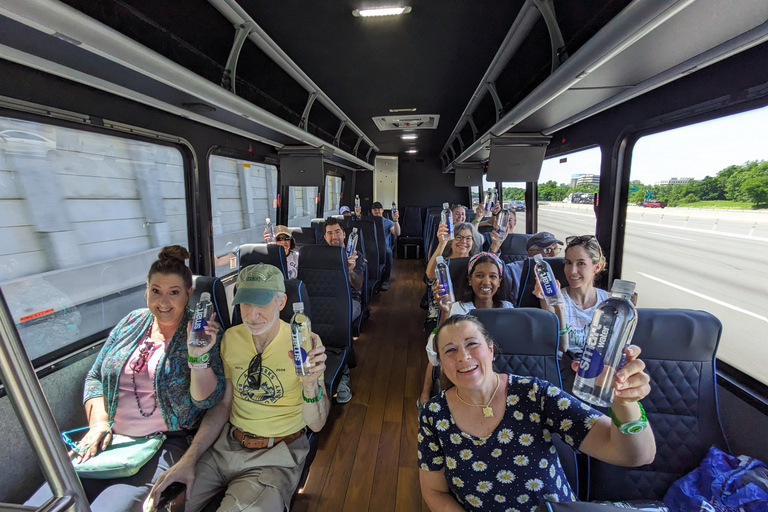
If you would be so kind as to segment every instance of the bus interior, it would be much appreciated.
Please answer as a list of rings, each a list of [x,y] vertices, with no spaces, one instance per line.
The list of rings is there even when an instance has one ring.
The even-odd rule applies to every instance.
[[[768,107],[768,4],[763,0],[567,0],[451,1],[165,0],[0,0],[0,229],[4,243],[0,256],[0,378],[0,428],[5,434],[0,460],[4,473],[0,510],[17,510],[45,480],[61,490],[74,476],[57,433],[85,425],[81,383],[113,326],[131,310],[145,306],[145,273],[163,245],[187,246],[191,271],[223,288],[218,311],[228,318],[243,244],[262,244],[266,218],[289,227],[301,245],[321,244],[320,221],[359,199],[366,216],[375,202],[398,205],[403,231],[395,245],[391,287],[386,292],[370,269],[364,297],[367,312],[342,335],[358,363],[351,371],[352,402],[333,405],[308,473],[294,496],[292,510],[429,510],[421,498],[416,453],[417,408],[427,361],[423,346],[432,327],[419,303],[426,290],[424,275],[443,203],[466,205],[469,217],[489,187],[518,212],[515,233],[595,234],[608,260],[600,288],[619,278],[637,282],[639,317],[677,310],[702,310],[716,317],[711,358],[686,371],[684,350],[676,359],[678,369],[653,382],[670,408],[696,419],[695,427],[656,416],[665,447],[678,446],[682,466],[660,478],[668,484],[699,465],[702,453],[683,448],[713,428],[730,453],[768,460],[768,391],[766,316],[768,309],[768,218],[764,211],[676,214],[673,207],[639,209],[630,199],[640,149],[652,137]],[[556,201],[542,200],[541,172],[588,154],[591,163],[575,170],[595,191]],[[580,499],[623,498],[600,492],[599,478],[610,476],[577,459]],[[627,497],[660,500],[664,491],[621,473]],[[384,241],[365,242],[366,258],[383,263]],[[704,141],[714,154],[726,135],[753,140],[736,129]],[[365,10],[401,4],[401,15],[367,16]],[[82,498],[60,496],[59,509],[85,510]],[[745,144],[746,157],[729,165],[760,159],[761,148]],[[695,141],[680,137],[671,151],[685,152]],[[707,393],[715,409],[698,405]]]

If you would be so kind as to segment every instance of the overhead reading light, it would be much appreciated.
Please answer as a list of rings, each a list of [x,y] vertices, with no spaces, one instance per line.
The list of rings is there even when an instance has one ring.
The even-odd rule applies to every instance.
[[[358,17],[390,16],[403,14],[411,12],[411,6],[400,6],[398,7],[368,8],[369,9],[356,9],[352,11],[353,16]]]
[[[414,108],[397,108],[393,109],[389,109],[390,114],[391,113],[408,112],[414,112],[418,109]]]
[[[406,134],[401,136],[402,140],[413,140],[417,139],[418,136],[415,134]]]
[[[414,154],[418,152],[418,150],[414,149],[409,149],[411,150],[407,150],[406,153]]]

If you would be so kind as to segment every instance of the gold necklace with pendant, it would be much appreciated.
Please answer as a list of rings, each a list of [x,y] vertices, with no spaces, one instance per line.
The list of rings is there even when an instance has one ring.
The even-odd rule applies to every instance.
[[[500,385],[500,378],[498,374],[496,374],[497,378],[497,384],[495,389],[490,399],[487,404],[472,404],[467,402],[461,398],[458,392],[458,387],[456,390],[456,395],[459,400],[463,403],[470,406],[479,407],[483,407],[483,413],[486,418],[495,416],[492,407],[490,406]]]

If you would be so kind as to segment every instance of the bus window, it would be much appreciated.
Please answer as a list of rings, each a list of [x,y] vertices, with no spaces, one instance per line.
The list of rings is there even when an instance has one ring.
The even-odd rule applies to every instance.
[[[236,249],[243,243],[262,243],[266,217],[276,224],[277,199],[277,170],[275,166],[214,155],[209,160],[211,191],[213,235],[216,275],[222,276],[239,268],[239,253]]]
[[[768,156],[768,107],[642,137],[635,145],[632,155],[622,274],[622,278],[637,282],[638,307],[681,308],[709,311],[724,324],[717,358],[768,385],[768,369],[763,362],[768,355],[765,332],[768,322],[768,259]]]
[[[319,187],[315,186],[306,186],[304,187],[290,186],[288,197],[288,226],[293,227],[309,227],[311,224],[311,220],[317,216],[317,207]]]
[[[144,298],[146,272],[162,247],[171,244],[188,245],[184,172],[181,151],[171,147],[34,122],[0,118],[0,231],[3,242],[0,254],[0,285],[30,359],[34,360],[112,327],[132,309],[146,306]]]
[[[544,160],[538,183],[538,231],[551,232],[558,239],[564,241],[566,237],[573,235],[595,234],[596,220],[592,203],[592,195],[598,192],[601,162],[601,151],[599,147],[588,149]],[[518,223],[525,220],[519,213]]]
[[[323,208],[323,218],[333,215],[338,215],[341,204],[341,197],[343,181],[343,177],[327,175],[325,181],[325,190]]]
[[[480,189],[478,186],[470,187],[470,201],[469,208],[474,211],[479,204],[481,199],[480,196]]]
[[[514,212],[516,223],[513,233],[525,233],[525,211],[526,207],[525,202],[525,194],[526,186],[525,182],[502,182],[502,198],[500,203],[504,209]]]

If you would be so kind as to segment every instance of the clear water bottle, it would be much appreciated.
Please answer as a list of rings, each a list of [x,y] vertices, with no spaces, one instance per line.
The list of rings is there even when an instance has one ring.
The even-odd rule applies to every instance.
[[[630,299],[635,287],[635,282],[615,280],[612,287],[611,296],[596,307],[591,324],[584,351],[581,357],[578,372],[573,385],[573,394],[584,401],[597,406],[607,407],[612,404],[614,397],[613,385],[616,372],[623,367],[625,357],[624,350],[630,343],[637,321],[637,312]]]
[[[353,228],[349,238],[347,242],[346,249],[346,258],[350,258],[352,254],[356,251],[359,236],[358,233],[358,228]]]
[[[207,292],[203,292],[195,307],[192,321],[192,325],[189,342],[190,346],[205,347],[210,343],[204,329],[211,320],[213,312],[213,306],[211,300],[211,295]]]
[[[396,202],[395,204],[394,200],[391,204],[391,213],[394,214],[397,212]]]
[[[446,303],[449,305],[456,302],[448,265],[442,256],[438,256],[436,259],[437,264],[435,272],[437,281],[437,285],[441,285],[443,287],[443,291],[440,296],[448,295]]]
[[[484,200],[484,210],[486,214],[490,215],[493,211],[495,205],[496,199],[496,192],[492,189],[487,189]]]
[[[497,221],[496,232],[499,238],[503,238],[507,230],[508,222],[510,216],[508,210],[501,210],[497,216]]]
[[[558,287],[552,270],[548,263],[543,258],[541,254],[537,254],[533,257],[535,262],[534,269],[536,278],[544,294],[544,299],[549,306],[553,306],[557,304],[562,304],[564,301],[559,288]]]
[[[292,345],[296,375],[303,377],[311,374],[312,372],[308,365],[308,352],[312,349],[311,330],[311,323],[308,317],[304,313],[304,306],[302,302],[298,302],[293,304],[294,315],[291,319],[290,325],[292,340]]]
[[[356,195],[355,198],[355,210],[359,209],[361,204],[359,195]]]
[[[447,203],[443,203],[443,209],[441,213],[441,220],[446,226],[448,230],[448,235],[443,235],[443,240],[445,241],[454,239],[454,229],[452,211],[450,210],[449,203],[445,202]]]
[[[266,228],[265,228],[267,232],[266,243],[269,244],[275,244],[276,242],[274,231],[274,227],[273,226],[270,218],[266,218]]]

